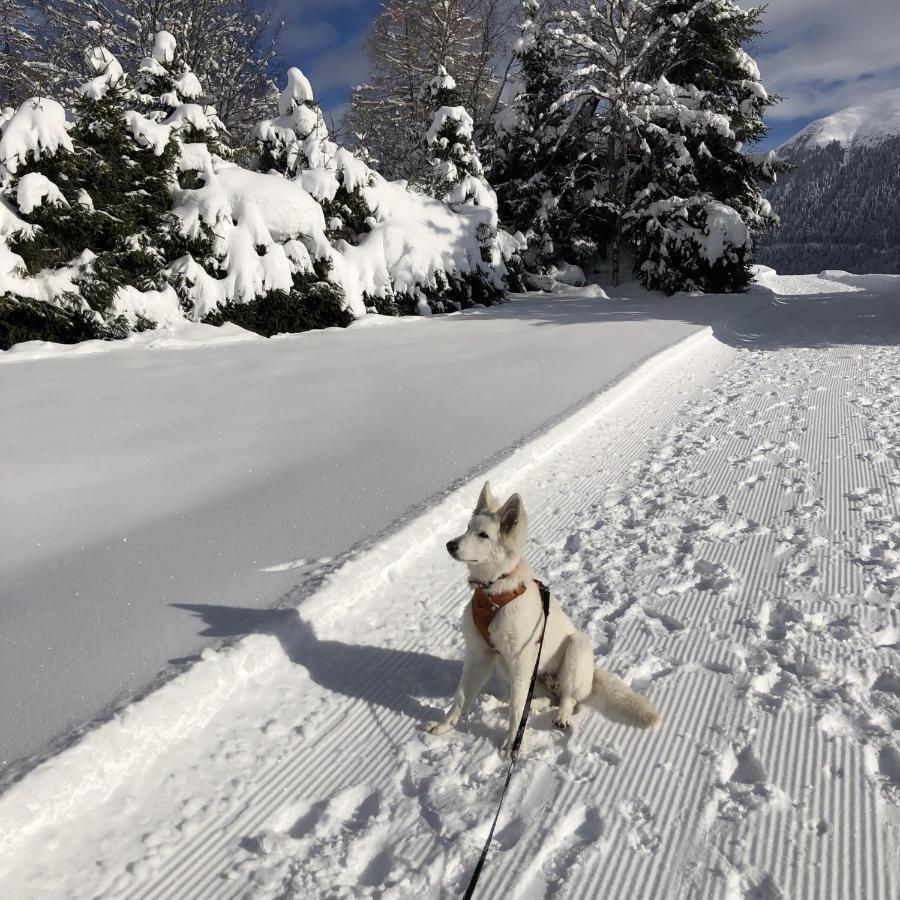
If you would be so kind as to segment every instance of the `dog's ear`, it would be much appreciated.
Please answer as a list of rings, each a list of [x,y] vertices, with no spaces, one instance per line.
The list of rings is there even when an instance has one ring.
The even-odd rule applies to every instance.
[[[503,534],[517,537],[525,531],[526,519],[524,504],[521,497],[518,493],[514,493],[503,505],[499,510],[500,529]]]
[[[478,515],[488,513],[493,513],[497,511],[499,507],[499,503],[492,493],[489,482],[485,482],[475,506],[474,515]]]

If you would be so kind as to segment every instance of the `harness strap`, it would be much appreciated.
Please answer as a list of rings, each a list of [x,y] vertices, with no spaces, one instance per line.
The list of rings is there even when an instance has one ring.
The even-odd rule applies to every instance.
[[[510,760],[505,782],[500,796],[495,816],[483,848],[462,900],[471,900],[488,854],[505,796],[508,788],[524,735],[539,669],[539,665],[549,612],[550,591],[541,581],[535,581],[540,593],[544,618],[535,663],[523,712],[511,751]]]

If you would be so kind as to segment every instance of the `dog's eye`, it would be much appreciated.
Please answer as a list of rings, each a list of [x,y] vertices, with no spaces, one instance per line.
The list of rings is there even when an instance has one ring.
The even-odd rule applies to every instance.
[[[489,539],[489,535],[488,534],[484,532],[480,532],[478,535],[479,538],[484,539]]]

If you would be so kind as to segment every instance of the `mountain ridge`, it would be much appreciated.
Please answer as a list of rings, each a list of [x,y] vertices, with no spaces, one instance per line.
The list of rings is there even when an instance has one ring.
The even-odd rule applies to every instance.
[[[776,152],[786,159],[803,152],[825,147],[835,142],[847,148],[854,146],[871,146],[891,137],[900,136],[900,86],[871,96],[867,101],[843,108],[810,123],[778,147]]]

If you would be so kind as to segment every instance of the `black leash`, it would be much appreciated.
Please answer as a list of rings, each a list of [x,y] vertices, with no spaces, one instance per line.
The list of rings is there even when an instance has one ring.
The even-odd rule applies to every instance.
[[[471,900],[486,859],[499,817],[503,801],[510,783],[512,774],[524,735],[529,714],[539,668],[540,657],[549,613],[550,590],[541,582],[536,580],[540,594],[544,617],[543,625],[538,645],[538,651],[524,708],[516,736],[511,750],[509,766],[504,786],[501,793],[495,816],[480,857],[471,877],[462,900]]]

